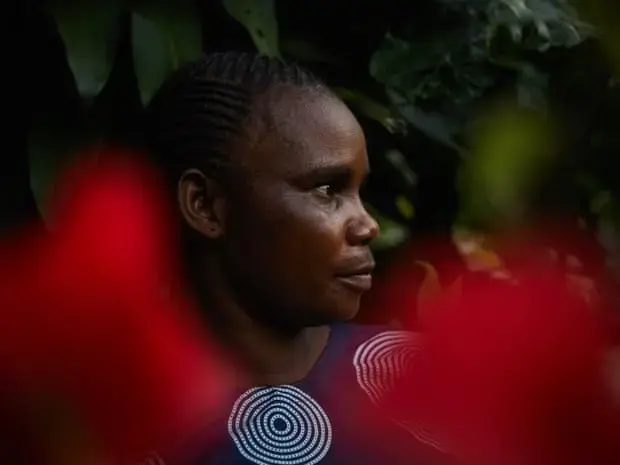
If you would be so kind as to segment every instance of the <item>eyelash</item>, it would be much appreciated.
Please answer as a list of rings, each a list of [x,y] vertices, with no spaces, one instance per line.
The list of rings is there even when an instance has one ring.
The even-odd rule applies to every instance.
[[[323,184],[316,186],[315,185],[315,190],[324,195],[330,197],[334,196],[336,193],[334,188],[332,184],[330,183],[325,183],[327,184]]]
[[[330,202],[336,200],[337,195],[339,194],[341,189],[334,183],[323,183],[314,187],[314,191],[324,200],[326,200]]]
[[[342,179],[337,179],[327,182],[321,182],[316,184],[312,189],[316,196],[320,198],[323,202],[332,203],[336,202],[340,204],[342,197],[342,195],[350,189],[350,179],[340,178]]]

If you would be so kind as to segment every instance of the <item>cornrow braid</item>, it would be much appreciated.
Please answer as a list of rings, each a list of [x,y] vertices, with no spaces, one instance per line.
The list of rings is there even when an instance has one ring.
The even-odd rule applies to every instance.
[[[227,152],[231,142],[239,135],[257,97],[276,86],[283,85],[312,89],[316,91],[330,93],[327,87],[311,73],[295,64],[257,54],[241,52],[211,53],[196,61],[186,64],[170,76],[157,92],[147,109],[146,128],[146,148],[166,174],[176,179],[185,168],[192,167],[208,170],[226,169],[230,162]]]

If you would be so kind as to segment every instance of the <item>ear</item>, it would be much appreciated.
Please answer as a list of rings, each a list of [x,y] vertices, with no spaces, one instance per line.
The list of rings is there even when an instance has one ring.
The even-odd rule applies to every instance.
[[[199,169],[189,169],[182,174],[178,184],[178,201],[182,215],[188,225],[202,235],[211,239],[216,239],[224,235],[225,229],[225,208],[226,204],[224,196],[216,181],[204,175]]]

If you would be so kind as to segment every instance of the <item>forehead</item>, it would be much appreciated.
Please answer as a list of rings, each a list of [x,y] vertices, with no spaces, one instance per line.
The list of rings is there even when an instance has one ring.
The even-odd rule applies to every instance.
[[[294,89],[282,89],[267,96],[257,103],[256,117],[252,124],[257,141],[250,157],[244,157],[244,164],[249,164],[253,170],[270,172],[276,174],[295,176],[320,167],[343,166],[366,171],[368,167],[364,134],[357,120],[345,104],[336,98],[321,93],[305,92]]]

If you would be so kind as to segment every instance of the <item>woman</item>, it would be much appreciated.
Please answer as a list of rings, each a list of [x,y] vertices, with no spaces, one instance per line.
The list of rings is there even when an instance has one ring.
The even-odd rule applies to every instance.
[[[374,409],[381,396],[384,383],[391,381],[396,372],[380,368],[396,347],[413,354],[415,343],[406,333],[343,325],[357,314],[362,295],[370,288],[374,263],[369,246],[380,230],[363,205],[358,192],[369,171],[365,139],[360,125],[345,104],[309,72],[280,60],[244,53],[210,54],[176,72],[160,89],[148,111],[148,149],[170,182],[181,222],[189,275],[208,326],[246,372],[248,381],[239,385],[237,400],[224,408],[223,414],[181,448],[185,464],[346,464],[431,463],[423,459],[433,449],[411,439],[412,430],[391,420],[378,417]],[[174,464],[177,457],[170,458],[159,454],[165,463]]]

